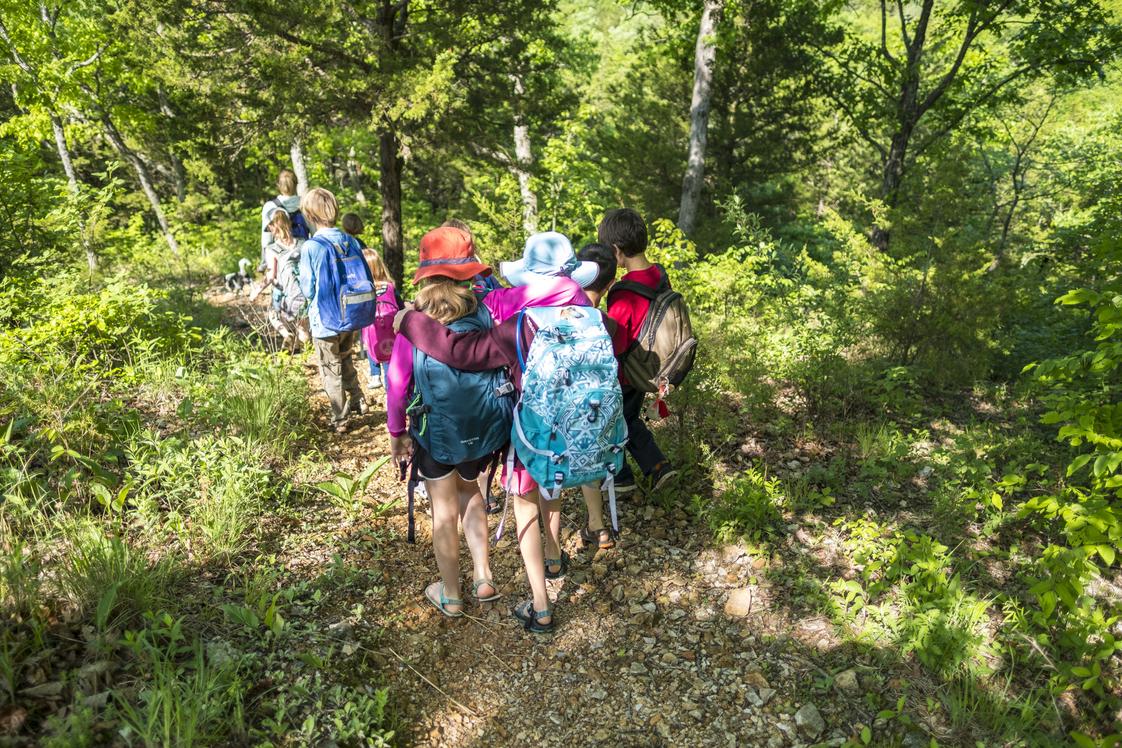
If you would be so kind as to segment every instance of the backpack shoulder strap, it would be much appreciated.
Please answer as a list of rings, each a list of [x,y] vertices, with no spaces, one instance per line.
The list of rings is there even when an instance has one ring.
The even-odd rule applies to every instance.
[[[524,372],[526,367],[526,363],[522,347],[522,332],[526,310],[524,307],[518,314],[516,325],[516,352],[520,370]]]

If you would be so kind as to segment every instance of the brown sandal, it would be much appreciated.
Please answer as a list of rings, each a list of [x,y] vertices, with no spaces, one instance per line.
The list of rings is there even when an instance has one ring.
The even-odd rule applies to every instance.
[[[586,526],[581,529],[580,536],[583,543],[587,546],[594,545],[600,550],[608,550],[615,547],[615,543],[614,534],[610,528],[603,528],[596,530],[592,530]],[[604,539],[603,533],[607,532],[607,538]]]

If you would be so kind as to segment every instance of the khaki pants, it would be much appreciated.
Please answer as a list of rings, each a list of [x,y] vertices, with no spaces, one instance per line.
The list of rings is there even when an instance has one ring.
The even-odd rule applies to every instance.
[[[351,410],[358,410],[360,402],[364,397],[352,359],[352,348],[358,336],[357,332],[345,332],[329,338],[314,338],[314,345],[317,355],[323,388],[331,404],[333,423],[338,424],[344,421]]]

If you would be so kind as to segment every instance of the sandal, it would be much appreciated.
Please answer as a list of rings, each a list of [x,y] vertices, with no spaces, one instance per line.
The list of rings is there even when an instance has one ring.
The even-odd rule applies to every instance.
[[[451,611],[445,606],[450,605],[456,605],[463,606],[463,601],[456,598],[447,598],[444,593],[444,582],[434,582],[425,589],[425,598],[442,613],[446,616],[452,618],[462,617],[464,614],[462,610],[458,611]]]
[[[546,579],[555,580],[563,577],[568,573],[570,558],[566,551],[561,551],[561,559],[545,559],[545,575]],[[550,567],[559,567],[558,571],[554,572],[550,570]]]
[[[512,615],[523,623],[525,629],[532,633],[549,633],[553,631],[554,626],[552,610],[548,608],[543,611],[538,611],[533,608],[533,601],[529,598],[511,609]],[[548,622],[542,623],[542,618],[550,618]]]
[[[587,546],[591,546],[595,545],[599,550],[607,550],[615,547],[615,541],[614,534],[610,528],[602,528],[594,530],[587,527],[583,527],[580,532],[580,536],[583,543]],[[606,540],[604,534],[607,533]]]
[[[477,603],[485,603],[492,602],[501,598],[502,596],[497,587],[491,579],[481,579],[473,582],[473,596]],[[492,595],[485,597],[479,597],[479,588],[485,585],[492,587],[495,591]]]

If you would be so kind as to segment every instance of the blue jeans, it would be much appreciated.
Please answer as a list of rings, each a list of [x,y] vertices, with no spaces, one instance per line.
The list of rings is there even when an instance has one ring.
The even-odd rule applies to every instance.
[[[644,475],[650,475],[659,463],[666,461],[666,457],[657,445],[652,434],[641,416],[645,399],[646,393],[625,385],[622,389],[623,403],[622,410],[628,429],[628,451]],[[619,476],[621,480],[633,480],[633,472],[626,460]]]
[[[370,376],[384,377],[384,369],[385,365],[368,356],[369,368]]]

